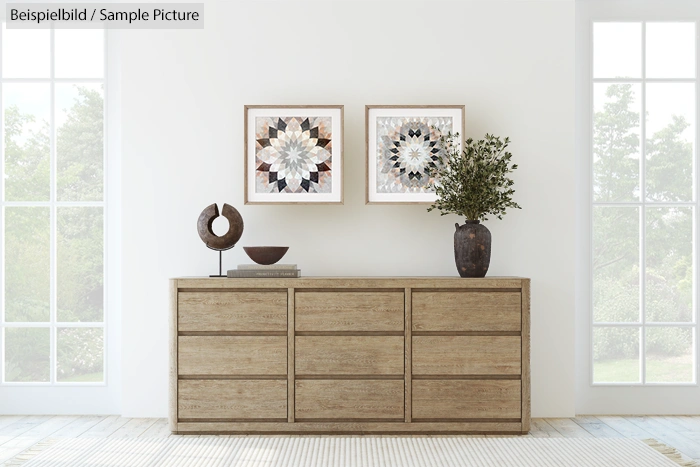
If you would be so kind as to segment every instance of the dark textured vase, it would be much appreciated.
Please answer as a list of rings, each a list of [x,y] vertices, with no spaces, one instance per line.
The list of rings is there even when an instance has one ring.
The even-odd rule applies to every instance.
[[[454,237],[454,250],[456,266],[461,277],[484,277],[488,270],[490,264],[491,246],[491,233],[485,226],[480,224],[480,221],[468,221],[463,225],[455,224],[456,230]]]

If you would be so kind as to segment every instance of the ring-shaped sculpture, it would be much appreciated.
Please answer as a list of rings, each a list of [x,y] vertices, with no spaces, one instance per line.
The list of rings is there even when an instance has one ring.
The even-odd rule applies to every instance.
[[[241,237],[243,232],[244,226],[243,220],[240,214],[235,208],[228,204],[224,203],[221,213],[229,222],[229,227],[227,233],[220,237],[214,233],[212,228],[214,220],[220,216],[216,203],[208,206],[203,210],[198,219],[197,226],[198,232],[201,239],[207,247],[220,252],[219,271],[219,275],[213,275],[209,277],[225,277],[222,273],[222,251],[233,248]]]

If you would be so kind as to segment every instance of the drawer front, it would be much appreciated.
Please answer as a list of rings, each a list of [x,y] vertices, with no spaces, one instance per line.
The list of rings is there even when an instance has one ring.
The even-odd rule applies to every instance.
[[[287,338],[282,336],[179,336],[178,341],[178,375],[287,375]]]
[[[179,380],[178,385],[178,419],[278,419],[278,421],[287,421],[287,382],[278,380],[235,380]]]
[[[404,338],[399,336],[299,336],[295,340],[295,374],[303,375],[404,375]]]
[[[287,331],[287,292],[224,292],[179,292],[178,297],[178,331]]]
[[[404,331],[404,294],[400,292],[296,292],[295,297],[295,327],[297,331]]]
[[[295,420],[300,421],[311,419],[343,419],[347,420],[368,419],[391,419],[403,421],[404,413],[404,384],[402,380],[297,380],[295,384]]]
[[[412,341],[412,369],[414,375],[521,375],[521,338],[517,336],[413,336]]]
[[[521,292],[438,292],[413,292],[412,297],[412,331],[521,331]]]
[[[414,419],[521,419],[521,380],[413,380],[412,385],[412,415]]]

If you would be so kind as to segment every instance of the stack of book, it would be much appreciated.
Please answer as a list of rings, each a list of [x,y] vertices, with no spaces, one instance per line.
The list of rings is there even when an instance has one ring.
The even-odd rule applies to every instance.
[[[301,277],[301,271],[296,264],[276,264],[270,265],[248,264],[240,264],[237,269],[227,270],[227,278],[296,278]]]

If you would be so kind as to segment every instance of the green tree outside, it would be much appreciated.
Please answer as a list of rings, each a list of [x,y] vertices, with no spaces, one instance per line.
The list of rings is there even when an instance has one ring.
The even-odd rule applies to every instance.
[[[607,102],[594,114],[593,163],[594,202],[616,202],[637,201],[641,195],[651,202],[691,201],[692,197],[693,146],[682,134],[690,125],[682,116],[675,116],[667,126],[647,137],[645,167],[646,193],[641,193],[639,170],[640,142],[638,132],[640,116],[636,110],[633,84],[612,84],[606,88]],[[640,212],[637,206],[594,206],[593,213],[593,312],[595,322],[638,322],[640,318],[640,261],[639,254]],[[692,209],[683,207],[646,207],[646,270],[642,272],[645,283],[645,310],[647,322],[689,322],[692,317]],[[639,377],[639,332],[638,328],[598,327],[593,330],[594,381],[637,381]],[[647,375],[651,381],[690,381],[692,377],[692,360],[685,358],[690,350],[692,336],[684,328],[664,327],[648,330],[646,336]]]
[[[57,278],[57,320],[65,322],[103,322],[103,284],[104,216],[102,207],[58,207],[56,212]],[[4,297],[8,321],[49,322],[49,207],[6,207],[5,213],[6,281]],[[103,197],[103,116],[104,110],[102,92],[94,88],[79,85],[74,88],[75,96],[62,125],[56,130],[56,192],[58,201],[101,201]],[[50,134],[48,121],[36,122],[32,115],[22,114],[16,105],[5,109],[5,192],[7,201],[48,201],[50,197]],[[101,328],[59,328],[57,336],[57,376],[59,381],[103,381],[103,333]],[[49,381],[49,327],[32,329],[24,328],[8,329],[5,353],[6,381]]]

